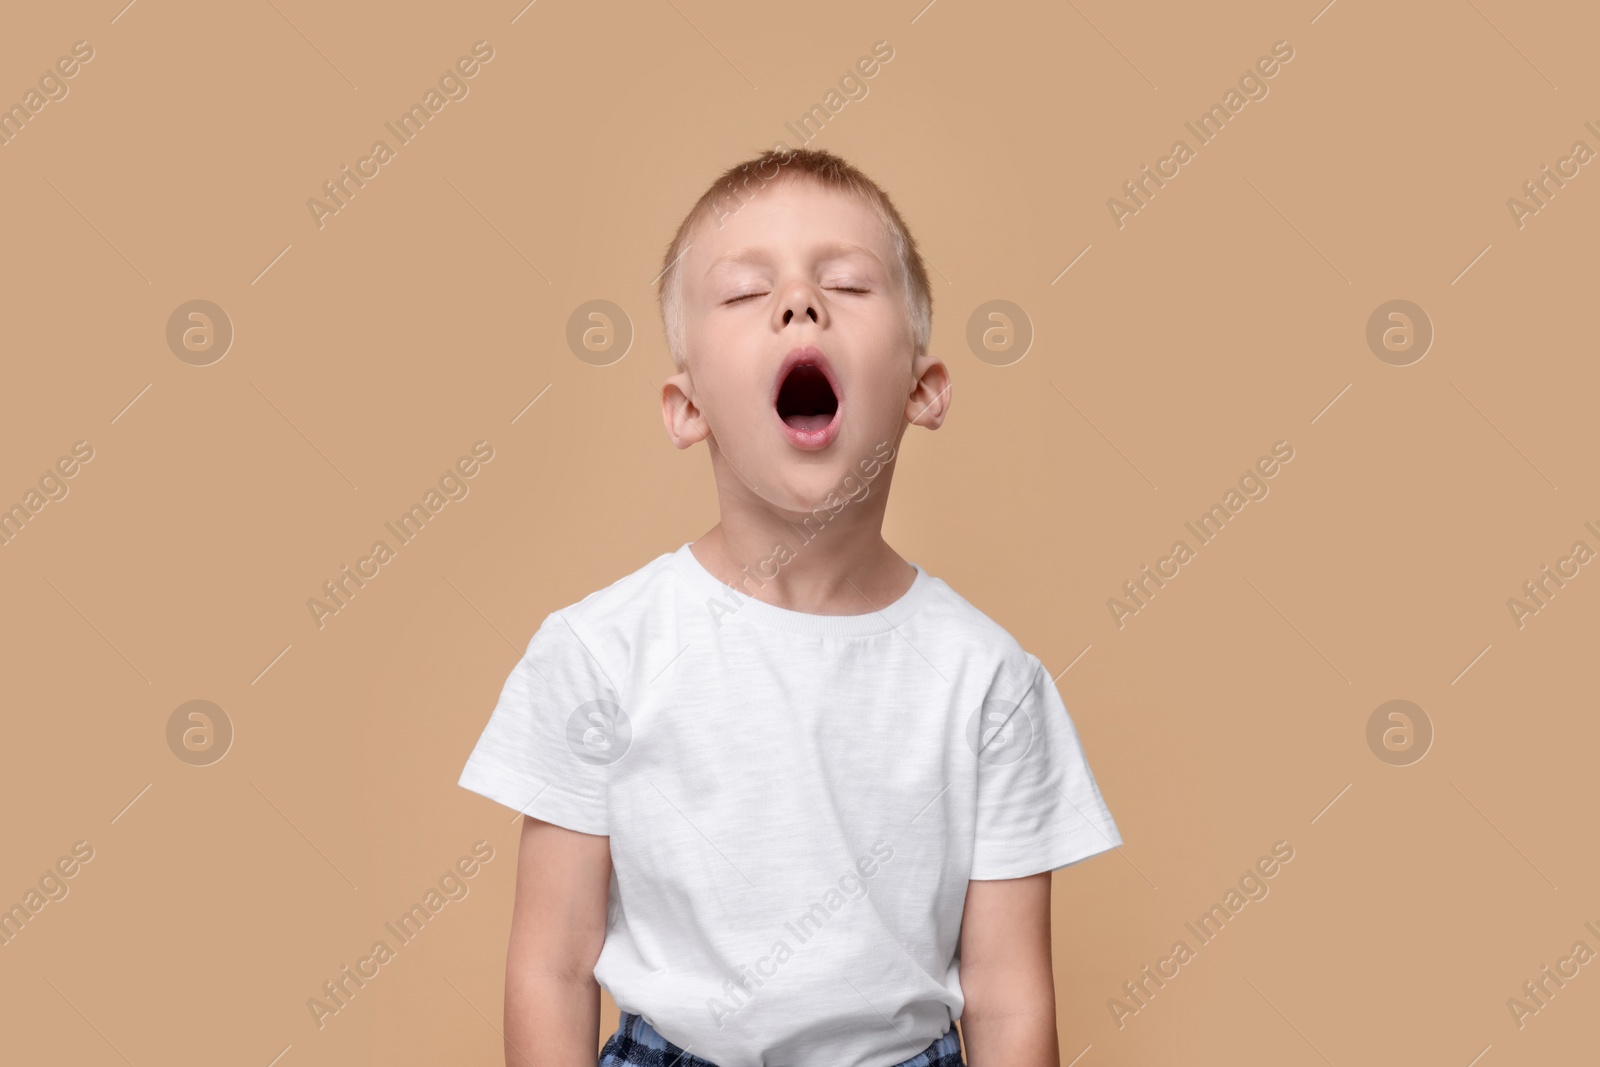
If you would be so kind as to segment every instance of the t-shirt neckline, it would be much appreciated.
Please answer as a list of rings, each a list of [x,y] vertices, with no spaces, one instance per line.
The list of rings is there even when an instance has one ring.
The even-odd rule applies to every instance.
[[[846,615],[825,615],[800,612],[767,603],[723,582],[703,566],[686,542],[668,557],[674,568],[698,592],[704,594],[719,623],[729,619],[816,636],[865,636],[890,632],[917,611],[928,596],[932,578],[920,564],[907,560],[918,572],[910,587],[896,600],[862,614]]]

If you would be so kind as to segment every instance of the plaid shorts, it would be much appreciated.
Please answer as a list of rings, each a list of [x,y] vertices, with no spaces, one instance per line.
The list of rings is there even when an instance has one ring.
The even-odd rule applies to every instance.
[[[600,1053],[598,1067],[622,1067],[627,1064],[642,1067],[716,1067],[716,1065],[686,1052],[663,1037],[641,1016],[623,1011],[618,1029],[607,1041]],[[960,1037],[955,1027],[951,1026],[949,1030],[922,1052],[902,1062],[896,1067],[967,1067],[961,1055]]]

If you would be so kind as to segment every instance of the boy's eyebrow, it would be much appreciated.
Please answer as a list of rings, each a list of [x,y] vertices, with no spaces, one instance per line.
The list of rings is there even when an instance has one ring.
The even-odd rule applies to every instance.
[[[865,254],[881,264],[881,259],[873,251],[860,245],[836,240],[811,249],[812,254],[824,259],[834,259],[853,254]],[[726,262],[766,262],[769,258],[769,254],[764,248],[752,247],[723,254],[709,264],[705,272],[708,276],[715,268]]]

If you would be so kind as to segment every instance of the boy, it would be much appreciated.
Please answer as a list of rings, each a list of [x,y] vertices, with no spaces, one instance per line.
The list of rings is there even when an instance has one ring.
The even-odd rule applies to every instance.
[[[708,442],[721,519],[708,533],[546,618],[511,673],[459,784],[525,813],[506,976],[506,1063],[558,1067],[594,1065],[601,985],[624,1013],[599,1062],[687,1067],[958,1067],[962,1040],[976,1067],[1058,1065],[1049,929],[1050,871],[1122,844],[1049,673],[1002,628],[880,536],[897,447],[908,424],[938,429],[951,403],[948,369],[928,352],[932,301],[923,261],[897,210],[874,182],[836,155],[772,150],[725,173],[699,200],[667,250],[658,292],[675,371],[662,390],[662,419],[677,448]]]

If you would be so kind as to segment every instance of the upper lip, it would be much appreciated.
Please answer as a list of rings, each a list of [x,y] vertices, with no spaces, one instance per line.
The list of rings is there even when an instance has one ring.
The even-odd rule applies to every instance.
[[[775,408],[784,383],[790,373],[796,365],[805,364],[816,366],[827,380],[834,394],[836,403],[842,403],[842,392],[839,381],[825,354],[814,345],[794,347],[789,351],[780,365],[771,389],[770,398],[771,405]]]

